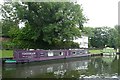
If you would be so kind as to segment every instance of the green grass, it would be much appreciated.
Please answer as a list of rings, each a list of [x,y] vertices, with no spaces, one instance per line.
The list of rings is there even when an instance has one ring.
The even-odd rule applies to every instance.
[[[102,50],[90,50],[88,51],[92,54],[97,54],[102,53]]]
[[[0,58],[9,58],[13,57],[13,50],[0,50]]]

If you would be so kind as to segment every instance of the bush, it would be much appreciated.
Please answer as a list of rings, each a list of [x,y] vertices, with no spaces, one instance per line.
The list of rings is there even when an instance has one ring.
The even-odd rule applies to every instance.
[[[16,44],[11,41],[3,41],[2,44],[2,49],[7,49],[5,50],[14,49],[15,45]]]

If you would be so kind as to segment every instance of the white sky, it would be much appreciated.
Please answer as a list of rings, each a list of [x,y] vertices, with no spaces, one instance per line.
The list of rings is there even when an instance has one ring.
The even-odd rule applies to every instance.
[[[88,17],[86,18],[91,19],[85,24],[84,25],[84,26],[95,27],[99,27],[106,26],[113,27],[118,24],[118,3],[120,0],[77,0],[77,1],[80,5],[81,3],[83,8],[84,14]]]
[[[118,24],[118,3],[120,0],[78,0],[76,1],[80,4],[82,4],[83,10],[84,15],[88,17],[87,18],[90,20],[88,22],[84,24],[84,26],[95,27],[100,27],[104,26],[113,27]],[[3,0],[0,0],[0,4],[3,3]]]

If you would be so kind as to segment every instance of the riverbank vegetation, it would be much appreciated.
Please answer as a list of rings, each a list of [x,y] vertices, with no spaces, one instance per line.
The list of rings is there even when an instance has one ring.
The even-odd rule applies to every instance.
[[[106,47],[110,47],[116,49],[117,49],[119,45],[118,42],[118,37],[119,39],[118,35],[119,35],[118,31],[118,27],[117,24],[114,28],[108,27],[98,27],[94,28],[90,27],[84,27],[83,30],[84,33],[88,35],[86,36],[90,37],[88,38],[89,44],[89,48],[101,48],[101,49]]]
[[[102,49],[97,49],[95,50],[89,50],[89,53],[92,54],[98,54],[102,53]]]
[[[13,56],[13,50],[0,50],[1,54],[0,52],[0,58],[12,58]]]
[[[78,43],[74,43],[73,40],[76,38],[80,38],[82,34],[83,35],[88,36],[88,40],[89,48],[93,48],[93,50],[88,51],[91,53],[101,53],[101,50],[96,50],[96,48],[98,48],[102,49],[106,47],[110,47],[115,49],[120,48],[120,28],[117,24],[114,28],[110,28],[109,26],[99,27],[93,28],[92,26],[88,27],[85,27],[83,24],[87,22],[88,20],[83,13],[83,11],[82,6],[72,2],[60,3],[56,3],[48,2],[50,3],[44,2],[38,3],[22,2],[24,3],[17,2],[15,3],[9,2],[5,3],[1,6],[2,20],[0,20],[0,28],[2,28],[2,33],[0,33],[0,36],[10,38],[7,40],[3,40],[2,43],[2,47],[0,46],[3,50],[3,57],[12,57],[12,49],[60,49],[79,48],[79,44]],[[11,49],[10,51],[4,49]]]
[[[3,18],[1,22],[3,31],[2,32],[2,36],[8,36],[11,38],[10,44],[11,45],[5,44],[3,46],[10,48],[31,49],[29,48],[36,49],[63,49],[74,48],[78,48],[79,46],[78,44],[73,42],[72,40],[81,36],[81,31],[83,27],[83,25],[87,20],[83,13],[83,10],[81,6],[76,3],[70,2],[61,3],[57,3],[49,2],[50,3],[44,2],[40,2],[42,3],[37,2],[33,3],[29,2],[25,2],[21,3],[18,2],[14,3],[5,3],[2,7],[2,14]],[[23,26],[18,26],[21,25]]]

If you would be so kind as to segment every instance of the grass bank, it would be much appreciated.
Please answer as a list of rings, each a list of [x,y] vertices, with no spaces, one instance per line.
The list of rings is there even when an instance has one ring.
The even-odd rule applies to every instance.
[[[89,50],[90,54],[98,54],[102,53],[102,50]]]
[[[9,58],[13,57],[13,50],[0,50],[0,58]]]

